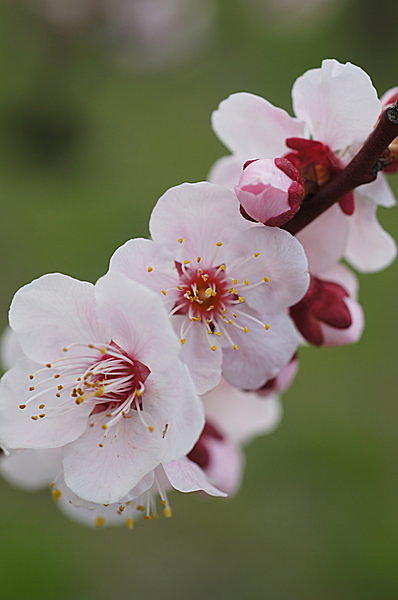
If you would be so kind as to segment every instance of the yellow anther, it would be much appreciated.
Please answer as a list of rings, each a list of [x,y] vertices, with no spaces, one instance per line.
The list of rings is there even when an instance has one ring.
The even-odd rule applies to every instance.
[[[105,424],[102,424],[102,429],[105,430],[107,429],[107,424],[103,423]]]
[[[207,298],[211,297],[213,295],[213,291],[210,287],[205,290],[205,294]]]
[[[238,284],[238,279],[233,279],[232,282],[234,285]]]
[[[52,497],[54,501],[58,501],[61,496],[61,491],[58,489],[52,489],[51,492]]]
[[[257,257],[261,254],[259,252],[255,252],[253,256],[256,257]]]
[[[51,489],[55,487],[55,482],[50,482],[49,486],[50,488]]]
[[[201,261],[201,257],[199,255],[196,259],[197,262],[199,263]]]
[[[246,279],[245,278],[244,283],[247,287],[249,285],[249,281]]]
[[[237,344],[233,344],[233,350],[238,350],[239,348]]]
[[[163,289],[162,289],[161,292],[165,297],[167,293],[167,291]]]
[[[224,244],[220,241],[218,241],[217,243],[216,241],[216,246],[219,247],[220,247]]]
[[[152,266],[148,266],[147,269],[148,272],[152,272],[153,271],[153,267]]]
[[[47,363],[45,366],[48,368],[52,368],[52,364],[51,363]]]
[[[26,404],[21,404],[20,403],[19,408],[22,409],[26,408]]]
[[[186,343],[186,338],[182,338],[181,337],[180,342],[182,345]]]
[[[101,528],[104,524],[105,523],[105,519],[101,516],[97,516],[95,520],[95,525],[97,528]]]
[[[43,413],[39,414],[40,419],[41,418],[44,418],[46,416],[44,415],[46,414]]]
[[[58,385],[58,388],[57,388],[60,392],[63,388],[63,386],[62,385]]]
[[[244,326],[243,329],[244,332],[247,333],[248,333],[249,330],[247,326]]]
[[[30,386],[29,389],[29,391],[34,391],[35,389],[35,387],[34,386]]]
[[[119,506],[118,512],[119,511],[121,513],[125,510],[125,506],[123,505]]]
[[[67,352],[68,350],[68,348],[64,347],[63,350],[63,352]]]
[[[264,276],[264,282],[268,283],[269,281],[270,283],[270,278],[266,276]]]
[[[142,396],[142,393],[138,388],[135,393],[136,397],[139,398]]]
[[[145,509],[146,508],[142,505],[137,505],[136,508],[138,511],[144,511]]]
[[[100,443],[97,445],[101,448],[104,446],[102,445],[104,444]]]
[[[155,520],[157,520],[159,518],[159,514],[157,512],[153,512],[152,514],[152,518]]]
[[[126,527],[131,530],[134,528],[134,519],[130,517],[126,521]]]
[[[104,390],[105,391],[103,386],[101,386],[96,390],[95,395],[98,397],[100,397],[104,394]]]
[[[233,324],[233,321],[229,319],[228,321],[227,319],[227,323],[229,324]]]
[[[226,267],[226,266],[225,264],[221,264],[218,268],[223,271],[225,271]]]
[[[271,327],[270,324],[266,323],[268,324],[265,324],[265,329],[268,331],[270,328]]]
[[[201,277],[204,282],[207,282],[208,278],[208,275],[206,274],[202,274]]]
[[[190,264],[191,261],[187,259],[183,261],[184,266],[185,265]]]
[[[59,374],[57,374],[53,376],[55,377],[53,378],[57,379],[61,377],[61,375]]]
[[[151,433],[152,432],[154,431],[154,427],[150,425],[149,427],[148,425],[148,429]]]
[[[209,348],[213,351],[216,351],[217,350],[217,346],[213,345]]]
[[[201,321],[201,318],[199,317],[191,317],[191,321],[193,322],[197,321]]]
[[[235,313],[234,313],[231,315],[235,318],[237,318],[237,314]]]
[[[145,520],[150,521],[152,519],[151,515],[147,514],[146,516],[145,514]]]
[[[100,348],[100,352],[103,354],[106,354],[106,348]]]
[[[31,380],[34,379],[34,375],[29,375],[29,379]]]
[[[31,419],[36,421],[37,419],[38,421],[38,416],[34,415],[30,417],[32,418]]]
[[[171,518],[172,516],[172,510],[170,506],[165,506],[162,512],[163,512],[163,516],[166,518]]]
[[[181,237],[177,239],[178,243],[182,244],[183,242],[183,238]]]
[[[238,299],[240,303],[243,303],[245,300],[245,298],[241,296],[239,296]]]
[[[218,331],[215,331],[215,335],[219,337],[223,334],[222,333]]]

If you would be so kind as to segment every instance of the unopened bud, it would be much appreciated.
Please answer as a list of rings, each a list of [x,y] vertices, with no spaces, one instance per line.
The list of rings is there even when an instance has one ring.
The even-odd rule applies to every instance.
[[[281,226],[290,220],[298,211],[303,197],[303,187],[300,181],[299,171],[286,158],[277,158],[275,159],[260,159],[246,163],[243,172],[235,189],[244,216],[250,220],[260,222],[268,226]]]
[[[398,170],[398,137],[391,141],[393,142],[389,145],[387,153],[388,153],[387,159],[389,161],[383,170],[387,173],[396,173]],[[398,101],[398,86],[390,89],[385,93],[381,99],[383,111],[392,106]]]

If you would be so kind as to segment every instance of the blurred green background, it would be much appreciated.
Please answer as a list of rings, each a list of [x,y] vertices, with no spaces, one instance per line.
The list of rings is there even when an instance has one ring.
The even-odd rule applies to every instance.
[[[285,416],[279,430],[249,446],[244,483],[236,498],[221,501],[186,495],[174,495],[174,519],[139,523],[133,532],[122,529],[89,530],[63,518],[46,492],[30,494],[13,489],[1,481],[0,509],[0,596],[9,599],[102,600],[108,598],[154,598],[304,600],[394,600],[398,597],[397,540],[398,529],[397,426],[397,287],[398,263],[383,272],[359,278],[368,327],[359,346],[301,351],[301,369],[293,388],[284,396]],[[376,3],[353,0],[301,20],[297,28],[292,7],[275,20],[244,0],[218,2],[215,23],[200,52],[186,60],[149,69],[129,68],[97,22],[69,27],[51,24],[20,1],[3,0],[0,9],[0,122],[1,258],[0,325],[5,326],[8,303],[19,286],[46,272],[57,271],[93,281],[104,272],[113,249],[132,236],[146,236],[148,216],[157,198],[171,185],[204,179],[212,162],[225,152],[208,125],[210,113],[230,92],[248,90],[290,110],[290,88],[295,78],[327,56],[355,62],[370,73],[379,92],[398,84],[395,64],[397,8],[393,2]],[[398,234],[398,209],[380,210],[380,219],[392,234]]]

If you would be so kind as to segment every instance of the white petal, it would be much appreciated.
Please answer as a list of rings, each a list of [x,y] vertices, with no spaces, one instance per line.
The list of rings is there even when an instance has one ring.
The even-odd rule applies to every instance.
[[[273,431],[280,421],[282,416],[282,407],[277,395],[273,394],[263,397],[254,392],[243,391],[231,385],[223,379],[221,383],[213,390],[206,394],[203,398],[205,408],[206,418],[218,428],[226,437],[238,444],[245,444],[255,437]]]
[[[95,292],[100,318],[106,332],[107,340],[113,340],[132,356],[153,370],[164,370],[172,367],[177,359],[180,348],[179,343],[175,335],[166,310],[162,303],[160,296],[139,283],[129,279],[122,273],[115,272],[109,272],[96,283]]]
[[[63,347],[73,342],[88,343],[98,342],[99,334],[99,328],[94,300],[94,286],[86,282],[82,282],[62,274],[49,274],[39,278],[21,288],[15,295],[10,308],[10,324],[13,330],[17,333],[19,342],[27,356],[38,362],[50,362],[62,352]]]
[[[214,496],[226,496],[226,494],[215,487],[209,482],[204,472],[198,465],[187,458],[182,459],[177,461],[173,461],[163,465],[167,477],[174,488],[179,491],[186,493],[196,491],[203,491]]]
[[[300,232],[297,237],[304,247],[309,263],[309,270],[312,274],[319,275],[334,266],[343,256],[346,248],[349,230],[349,221],[354,217],[345,215],[337,204],[330,208],[311,223]]]
[[[150,221],[150,229],[153,239],[157,242],[163,244],[173,252],[175,259],[180,261],[187,260],[194,261],[199,256],[204,264],[220,264],[223,260],[223,248],[215,245],[219,242],[223,242],[234,233],[247,227],[247,221],[241,217],[239,210],[239,203],[234,192],[211,183],[202,182],[193,184],[183,184],[170,189],[159,199],[153,210]]]
[[[77,440],[65,448],[63,462],[66,485],[76,494],[85,500],[98,503],[109,504],[120,501],[139,483],[141,479],[156,467],[162,460],[165,447],[165,442],[156,424],[147,413],[142,414],[149,427],[154,427],[154,431],[149,431],[147,427],[139,420],[138,415],[130,413],[129,418],[123,418],[116,424],[105,430],[102,429],[102,424],[107,421],[101,413],[90,418],[90,422],[94,422],[94,427],[88,427],[85,433]]]
[[[126,275],[130,279],[137,281],[159,294],[164,290],[171,288],[175,288],[178,284],[179,280],[174,261],[174,257],[161,245],[157,244],[151,240],[139,238],[130,240],[116,250],[111,258],[110,263],[109,272],[120,272]],[[169,309],[173,306],[176,294],[169,290],[166,296],[162,295],[163,301]]]
[[[279,372],[289,361],[296,350],[299,340],[296,330],[288,316],[282,313],[277,313],[269,315],[262,315],[263,321],[271,326],[267,332],[262,326],[253,322],[248,317],[242,317],[240,311],[239,316],[239,324],[249,327],[248,333],[244,333],[236,328],[233,340],[237,343],[239,350],[223,347],[223,363],[222,368],[224,377],[231,384],[241,388],[250,389],[257,389],[263,386],[267,380],[276,376]],[[247,307],[244,312],[254,315],[258,315]]]
[[[41,449],[39,450],[17,450],[13,451],[7,456],[2,457],[0,463],[0,470],[2,475],[12,484],[18,487],[28,490],[37,490],[49,484],[55,479],[61,470],[62,453],[62,449]]]
[[[206,443],[206,447],[209,453],[210,460],[205,470],[206,475],[211,483],[221,490],[229,495],[235,494],[239,487],[242,476],[244,464],[244,456],[242,451],[233,443],[229,440],[225,439],[221,440],[209,437]]]
[[[357,198],[355,211],[351,218],[347,248],[345,254],[348,261],[358,270],[362,272],[372,272],[380,270],[390,265],[396,257],[396,244],[392,237],[382,228],[377,219],[376,214],[376,206],[370,201],[363,197],[359,198],[357,193]]]
[[[389,185],[386,177],[383,173],[379,173],[376,180],[368,184],[362,185],[355,189],[357,193],[371,201],[376,205],[387,207],[392,207],[397,203],[393,191]]]
[[[17,334],[9,327],[7,327],[4,332],[1,338],[0,344],[0,348],[1,364],[4,369],[9,369],[15,364],[18,359],[23,358],[24,354],[18,340]]]
[[[34,383],[36,390],[29,391],[29,387],[32,383],[28,376],[41,366],[26,359],[21,359],[3,377],[0,384],[0,436],[4,445],[8,448],[53,448],[60,447],[77,438],[85,430],[88,416],[92,409],[92,403],[86,402],[77,405],[66,388],[63,395],[58,399],[55,395],[56,390],[53,388],[40,396],[28,404],[29,399],[41,389],[39,382],[58,373],[53,369],[48,369],[35,376]],[[20,409],[19,405],[27,404],[26,408]],[[46,414],[43,418],[37,416],[41,414]],[[43,403],[45,408],[39,408]]]
[[[350,63],[342,64],[333,59],[322,61],[321,68],[311,69],[298,78],[293,86],[292,93],[294,110],[297,116],[306,122],[314,139],[328,145],[334,150],[343,150],[348,146],[364,141],[371,132],[381,112],[381,104],[377,97],[377,93],[368,75],[360,68]]]
[[[199,397],[195,391],[193,383],[185,366],[178,361],[173,369],[155,378],[147,378],[143,400],[144,410],[150,415],[160,428],[166,444],[163,461],[167,462],[181,458],[189,452],[198,439],[204,425],[204,413],[202,404]]]
[[[208,175],[207,179],[211,182],[233,190],[235,185],[236,185],[242,172],[243,166],[246,162],[246,158],[233,155],[223,157],[217,160],[212,167]]]
[[[220,139],[230,151],[248,159],[263,158],[273,158],[285,154],[287,150],[285,143],[287,137],[304,137],[304,124],[291,116],[285,111],[274,106],[265,99],[250,93],[236,93],[221,102],[217,110],[212,113],[212,123],[213,129]]]
[[[221,369],[222,357],[221,344],[213,342],[214,336],[207,335],[207,330],[204,324],[199,322],[193,323],[185,337],[186,341],[181,346],[180,358],[186,365],[192,377],[196,390],[198,394],[203,394],[217,385],[221,377]],[[174,316],[173,321],[176,331],[180,333],[182,324],[190,323],[188,317],[184,316]],[[216,351],[209,348],[213,345],[217,345]]]
[[[301,243],[289,233],[281,229],[258,225],[250,227],[245,231],[234,237],[226,246],[226,273],[238,280],[239,284],[243,284],[245,280],[250,284],[246,287],[239,287],[239,292],[246,300],[249,305],[260,312],[273,312],[293,305],[301,299],[307,290],[309,282],[307,259]],[[259,282],[263,283],[257,287],[250,289],[250,285]],[[236,267],[229,268],[230,263],[236,263]],[[251,259],[244,262],[238,259],[247,258]],[[264,283],[264,277],[268,277],[270,281]]]

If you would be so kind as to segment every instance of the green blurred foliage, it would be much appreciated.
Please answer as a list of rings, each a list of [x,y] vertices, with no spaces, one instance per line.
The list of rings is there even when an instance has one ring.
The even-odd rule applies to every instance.
[[[298,380],[284,398],[285,418],[276,433],[250,444],[244,483],[236,499],[218,500],[182,495],[174,496],[174,519],[139,523],[133,532],[115,529],[93,531],[66,520],[56,509],[47,492],[28,494],[1,484],[1,563],[0,595],[8,599],[102,600],[110,596],[154,598],[304,600],[396,600],[398,584],[397,543],[398,524],[397,438],[397,328],[396,305],[398,268],[396,264],[384,272],[359,278],[368,327],[359,346],[334,349],[303,349]],[[290,87],[296,77],[328,56],[355,62],[370,72],[380,92],[398,83],[391,59],[395,52],[397,6],[389,1],[377,10],[372,2],[347,1],[333,19],[298,30],[276,31],[270,22],[250,22],[240,1],[221,1],[216,32],[201,55],[188,64],[152,72],[134,72],[118,64],[108,46],[91,29],[72,32],[55,30],[26,12],[22,2],[7,0],[0,6],[0,191],[2,201],[0,323],[3,328],[10,299],[18,287],[45,272],[58,271],[93,281],[104,272],[113,249],[132,236],[146,236],[148,217],[158,196],[173,184],[204,179],[211,163],[225,152],[208,125],[210,113],[230,92],[245,90],[263,95],[276,104],[290,109]],[[398,210],[381,211],[381,220],[390,232],[398,234]]]

